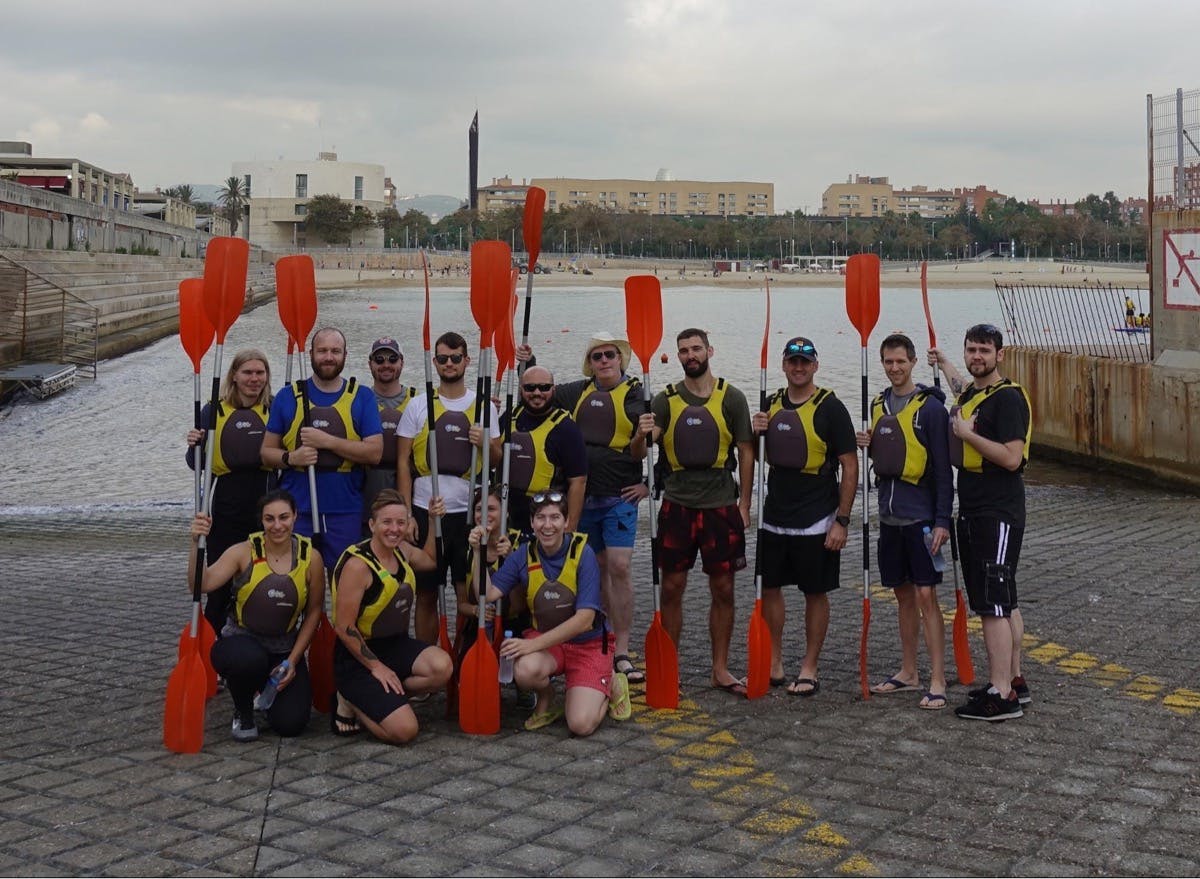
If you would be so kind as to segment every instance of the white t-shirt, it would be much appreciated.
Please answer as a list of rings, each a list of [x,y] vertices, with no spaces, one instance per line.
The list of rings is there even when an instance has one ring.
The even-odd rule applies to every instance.
[[[448,513],[461,513],[467,511],[471,500],[469,481],[463,478],[439,473],[438,486]],[[427,405],[426,394],[422,393],[412,399],[404,411],[395,430],[396,436],[414,439],[425,427],[427,419]],[[432,494],[432,479],[428,476],[416,476],[414,470],[413,493],[413,504],[427,510]],[[439,397],[440,402],[449,411],[472,413],[476,396],[474,389],[468,389],[462,397],[455,399]],[[499,415],[495,405],[490,403],[490,433],[493,438],[500,438]]]

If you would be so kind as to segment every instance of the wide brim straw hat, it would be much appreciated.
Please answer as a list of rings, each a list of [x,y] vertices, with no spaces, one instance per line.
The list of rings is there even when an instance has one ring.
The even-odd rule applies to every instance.
[[[629,342],[624,339],[617,338],[606,332],[595,332],[590,339],[583,355],[582,368],[582,374],[589,379],[594,375],[591,364],[590,355],[594,349],[609,345],[616,347],[619,353],[622,373],[627,370],[631,361],[632,354]]]

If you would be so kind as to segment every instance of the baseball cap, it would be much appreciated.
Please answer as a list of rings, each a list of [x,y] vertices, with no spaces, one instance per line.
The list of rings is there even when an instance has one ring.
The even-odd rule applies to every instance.
[[[815,362],[818,358],[818,354],[817,350],[810,339],[798,336],[791,339],[786,343],[783,349],[783,358],[790,359],[794,357],[800,357],[810,362]]]
[[[388,337],[383,337],[376,340],[372,345],[370,351],[371,355],[382,350],[389,350],[403,357],[403,352],[399,344],[395,339]]]

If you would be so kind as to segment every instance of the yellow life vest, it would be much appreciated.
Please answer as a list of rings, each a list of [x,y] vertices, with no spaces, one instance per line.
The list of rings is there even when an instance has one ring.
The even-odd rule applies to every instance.
[[[806,400],[794,409],[786,406],[787,388],[777,390],[769,402],[768,411],[769,421],[765,441],[767,460],[771,466],[779,466],[799,470],[808,475],[818,475],[827,469],[827,444],[817,433],[814,420],[817,410],[824,401],[835,396],[831,390],[819,388]]]
[[[213,452],[213,476],[223,476],[235,471],[260,470],[267,469],[261,460],[261,446],[270,409],[265,405],[258,404],[248,407],[231,408],[225,402],[218,402],[216,411],[217,417],[215,432],[216,442]]]
[[[393,551],[399,567],[395,575],[382,565],[371,549],[369,539],[348,547],[337,564],[332,580],[332,598],[336,615],[338,581],[347,560],[352,557],[361,560],[371,570],[372,580],[365,592],[357,615],[355,625],[364,638],[383,637],[408,633],[410,616],[414,601],[416,582],[414,570],[407,563],[398,549]]]
[[[549,458],[546,447],[549,435],[556,425],[570,416],[565,409],[553,409],[536,427],[529,431],[512,430],[510,437],[511,442],[509,480],[510,488],[530,495],[548,489],[560,481],[556,478],[559,470]],[[510,424],[514,429],[519,416],[525,409],[521,405],[512,414]]]
[[[669,425],[662,438],[665,455],[671,471],[714,469],[726,469],[733,442],[733,435],[722,412],[722,406],[726,391],[725,378],[719,378],[716,382],[713,392],[702,405],[691,405],[684,399],[674,384],[668,385],[665,390],[669,407]]]
[[[561,570],[556,580],[548,580],[543,570],[537,540],[530,540],[527,546],[527,577],[526,600],[531,613],[533,628],[540,632],[548,632],[574,616],[576,598],[578,590],[578,570],[582,552],[587,540],[587,534],[573,532],[569,536],[570,544]]]
[[[437,391],[433,390],[434,421],[437,434],[438,474],[468,478],[471,474],[472,447],[468,433],[472,421],[467,413],[447,409],[438,396]],[[429,476],[432,472],[429,461],[429,446],[430,426],[427,420],[413,439],[412,451],[414,468],[419,476]],[[476,456],[476,475],[482,470],[481,456]]]
[[[252,562],[241,583],[235,582],[231,612],[238,626],[263,635],[281,635],[292,631],[307,603],[308,591],[308,575],[312,543],[308,537],[292,534],[292,569],[286,574],[280,574],[272,570],[266,558],[264,532],[254,532],[248,538],[252,552]]]
[[[354,441],[363,439],[354,427],[352,409],[358,382],[355,377],[343,383],[342,392],[330,406],[310,406],[310,426],[316,427],[334,436]],[[304,408],[302,396],[307,392],[306,381],[295,381],[293,387],[296,403],[296,412],[286,434],[281,438],[284,449],[293,450],[299,445],[299,431],[304,425]],[[354,463],[327,449],[319,449],[316,468],[327,471],[350,472],[356,468]]]
[[[919,389],[911,396],[903,409],[897,413],[885,413],[884,408],[884,394],[877,395],[871,403],[871,426],[872,434],[869,450],[876,475],[882,477],[900,478],[904,482],[916,485],[924,475],[928,460],[928,450],[916,436],[914,423],[916,416],[929,393],[928,389]]]
[[[1023,387],[1008,378],[1004,378],[980,391],[975,391],[965,403],[959,402],[950,410],[951,419],[957,413],[961,413],[964,418],[969,419],[983,403],[995,393],[1008,387],[1020,391],[1030,415],[1024,439],[1022,457],[1023,466],[1028,463],[1032,429],[1032,408],[1029,396]],[[964,442],[950,431],[949,446],[951,462],[954,466],[972,473],[981,473],[983,469],[983,457],[975,447]],[[973,384],[958,397],[959,401],[974,389]]]
[[[412,387],[403,388],[404,395],[396,407],[389,406],[376,396],[376,401],[381,421],[383,441],[383,450],[380,462],[373,467],[387,469],[396,469],[397,447],[396,428],[403,413],[417,393],[416,389]]]
[[[572,414],[587,445],[603,446],[621,453],[629,447],[635,431],[635,426],[626,413],[625,404],[629,393],[641,386],[636,378],[628,377],[611,389],[600,389],[592,382],[581,395]]]

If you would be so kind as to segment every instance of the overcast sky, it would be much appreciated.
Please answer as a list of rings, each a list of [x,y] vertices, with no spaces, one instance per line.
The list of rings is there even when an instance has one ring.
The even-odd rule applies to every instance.
[[[1200,29],[1200,3],[1111,0],[989,3],[707,0],[527,0],[520,2],[305,0],[38,2],[7,0],[0,20],[6,37],[0,59],[0,139],[32,140],[36,154],[79,157],[113,171],[128,171],[142,190],[181,182],[220,183],[239,160],[304,159],[334,148],[343,160],[382,163],[401,194],[467,195],[466,130],[477,107],[480,115],[480,183],[501,175],[647,178],[665,166],[679,179],[773,181],[777,210],[818,210],[823,188],[854,173],[889,177],[896,186],[986,186],[1022,199],[1069,199],[1113,189],[1119,196],[1146,195],[1145,97],[1200,87],[1194,48]]]

